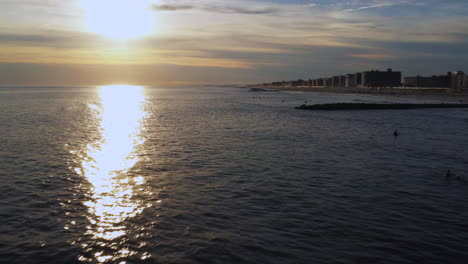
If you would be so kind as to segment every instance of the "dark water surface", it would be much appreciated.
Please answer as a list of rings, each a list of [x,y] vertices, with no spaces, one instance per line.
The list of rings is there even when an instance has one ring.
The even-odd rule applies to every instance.
[[[468,182],[453,177],[446,179],[443,175],[447,169],[468,179],[468,109],[450,109],[312,112],[292,109],[301,103],[388,101],[392,99],[358,96],[293,93],[251,92],[243,89],[210,87],[176,88],[105,87],[101,88],[5,88],[0,89],[0,263],[365,263],[468,263]],[[393,138],[394,129],[399,129],[400,137]]]

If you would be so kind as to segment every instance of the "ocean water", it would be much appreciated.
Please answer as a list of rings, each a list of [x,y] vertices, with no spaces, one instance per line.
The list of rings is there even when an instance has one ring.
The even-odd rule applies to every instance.
[[[152,88],[112,86],[108,87],[1,87],[0,95],[0,263],[366,263],[468,263],[468,109],[445,109],[319,112],[295,110],[294,106],[304,103],[345,102],[402,102],[408,99],[350,95],[274,92],[251,92],[246,89],[216,87]],[[455,176],[447,178],[443,175],[449,168]],[[401,134],[393,137],[394,129]]]

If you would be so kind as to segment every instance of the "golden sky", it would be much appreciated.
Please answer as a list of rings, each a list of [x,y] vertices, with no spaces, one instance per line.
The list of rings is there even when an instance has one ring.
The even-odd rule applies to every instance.
[[[443,1],[427,0],[345,0],[287,1],[245,0],[231,1],[209,0],[196,1],[184,0],[68,0],[0,0],[0,85],[96,85],[118,83],[145,85],[161,85],[246,83],[318,77],[366,70],[392,67],[408,74],[437,74],[466,67],[468,59],[467,2],[452,0]]]

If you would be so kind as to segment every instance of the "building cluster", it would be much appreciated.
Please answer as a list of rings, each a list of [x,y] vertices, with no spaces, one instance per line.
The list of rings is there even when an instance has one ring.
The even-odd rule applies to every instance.
[[[409,77],[405,77],[402,84],[402,73],[398,71],[393,71],[391,68],[386,71],[380,71],[376,70],[360,72],[349,74],[322,78],[305,80],[285,81],[280,82],[264,83],[264,86],[302,87],[328,87],[339,88],[343,87],[348,88],[366,88],[407,87],[422,87],[445,88],[451,88],[457,90],[468,89],[468,76],[461,71],[449,72],[445,75],[425,77],[421,76]]]
[[[312,79],[308,81],[308,86],[344,87],[352,88],[356,87],[359,88],[382,87],[396,87],[401,86],[401,72],[392,71],[392,69],[388,69],[387,71],[380,71],[376,70],[360,72],[355,73],[324,78]]]
[[[405,87],[430,87],[447,88],[451,88],[457,90],[468,89],[468,75],[464,74],[464,72],[460,71],[453,72],[449,72],[445,75],[438,76],[434,75],[429,77],[418,76],[412,77],[404,77],[404,83]]]

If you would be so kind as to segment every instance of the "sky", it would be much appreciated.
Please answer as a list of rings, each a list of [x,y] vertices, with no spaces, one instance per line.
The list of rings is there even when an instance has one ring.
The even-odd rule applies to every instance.
[[[375,69],[380,70],[392,69],[402,71],[404,76],[443,74],[449,71],[468,69],[468,1],[464,0],[240,0],[232,1],[204,0],[0,0],[0,85],[96,85],[123,84],[157,86],[210,84],[239,84],[325,77]]]

